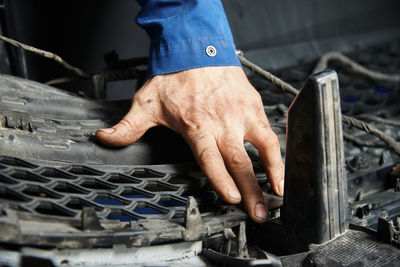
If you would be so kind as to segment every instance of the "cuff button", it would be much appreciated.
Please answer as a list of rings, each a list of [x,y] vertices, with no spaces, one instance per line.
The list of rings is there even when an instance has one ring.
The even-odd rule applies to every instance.
[[[217,53],[217,51],[215,47],[210,45],[211,46],[207,46],[206,50],[206,54],[210,57],[215,57]]]

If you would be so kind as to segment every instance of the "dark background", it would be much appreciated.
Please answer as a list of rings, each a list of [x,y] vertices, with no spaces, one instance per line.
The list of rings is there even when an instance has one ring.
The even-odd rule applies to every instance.
[[[351,1],[341,0],[332,1],[324,0],[299,0],[295,1],[285,0],[276,1],[268,0],[224,0],[223,2],[231,27],[237,47],[245,52],[248,57],[269,70],[295,64],[299,60],[312,59],[330,50],[347,51],[358,47],[400,38],[400,0],[355,0]],[[146,33],[136,25],[135,18],[140,8],[135,0],[120,0],[116,1],[100,0],[77,0],[61,1],[39,0],[4,0],[2,11],[2,28],[3,34],[24,43],[58,54],[72,65],[77,66],[89,73],[99,73],[104,67],[104,53],[115,50],[122,59],[147,55],[149,42]],[[69,74],[56,63],[27,52],[25,53],[26,69],[22,63],[23,56],[18,50],[13,48],[9,67],[12,74],[42,82]],[[129,98],[134,92],[134,80],[124,82],[115,82],[114,86],[108,86],[107,99],[120,99]],[[61,88],[73,91],[85,91],[91,86],[90,82],[63,85]]]

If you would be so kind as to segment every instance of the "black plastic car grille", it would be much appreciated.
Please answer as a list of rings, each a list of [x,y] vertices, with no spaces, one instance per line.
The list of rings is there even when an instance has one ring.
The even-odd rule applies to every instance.
[[[93,207],[96,211],[99,219],[129,221],[152,218],[169,219],[183,217],[188,196],[193,195],[199,203],[200,208],[217,203],[217,195],[210,190],[205,192],[201,187],[206,184],[204,178],[198,178],[187,175],[159,172],[147,167],[143,168],[132,168],[123,172],[115,171],[102,171],[93,167],[73,164],[60,167],[48,166],[39,166],[21,159],[5,156],[0,156],[0,198],[2,202],[15,209],[27,211],[38,216],[51,216],[80,219],[83,207]]]

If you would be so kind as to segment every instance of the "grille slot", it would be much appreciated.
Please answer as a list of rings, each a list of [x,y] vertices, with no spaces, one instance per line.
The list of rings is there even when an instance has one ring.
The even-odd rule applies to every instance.
[[[18,180],[23,181],[35,182],[44,183],[49,181],[49,180],[43,177],[28,171],[16,169],[17,170],[12,171],[10,175],[12,177]]]
[[[107,180],[108,182],[118,184],[137,184],[141,182],[139,179],[136,179],[132,177],[123,174],[117,173],[112,173],[110,177]]]
[[[148,169],[146,168],[138,168],[133,171],[131,175],[134,177],[139,178],[145,179],[150,178],[160,178],[165,176],[166,174]]]
[[[80,194],[85,194],[89,193],[89,191],[79,186],[72,184],[64,182],[59,182],[61,183],[57,183],[53,188],[53,190],[54,190],[61,193]]]
[[[57,199],[62,198],[62,195],[58,194],[47,189],[41,186],[34,185],[30,185],[26,187],[22,192],[23,193],[30,196],[34,197],[47,198]]]
[[[165,183],[159,182],[150,182],[143,188],[151,192],[162,192],[177,191],[178,189],[178,187],[170,185]]]
[[[0,156],[0,163],[1,163],[8,166],[13,167],[31,168],[32,169],[37,167],[37,166],[26,161],[21,159],[12,157],[4,156]]]
[[[76,213],[69,211],[61,206],[58,205],[51,202],[40,202],[38,206],[35,209],[36,212],[40,214],[52,216],[72,217],[76,214]]]
[[[96,176],[100,176],[104,174],[104,173],[98,170],[82,165],[73,165],[65,169],[70,173],[76,175],[81,175]]]
[[[0,186],[0,199],[2,200],[9,201],[26,202],[30,200],[31,199],[11,189]]]
[[[76,179],[77,177],[61,170],[54,168],[45,168],[39,173],[43,176],[52,179],[52,178],[59,179]]]

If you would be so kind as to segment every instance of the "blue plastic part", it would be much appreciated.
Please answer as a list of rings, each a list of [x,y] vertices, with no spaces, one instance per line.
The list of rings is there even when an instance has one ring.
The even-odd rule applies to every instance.
[[[162,214],[163,212],[153,208],[149,207],[138,207],[134,209],[134,212],[141,214]]]
[[[93,202],[99,203],[97,204],[110,205],[117,205],[121,206],[125,204],[121,201],[115,199],[107,198],[97,198],[93,200],[95,201]]]
[[[123,196],[121,197],[130,198],[150,198],[146,195],[142,194],[125,194],[120,196]]]
[[[370,98],[366,100],[365,99],[364,103],[370,105],[375,105],[379,103],[375,100]]]
[[[385,95],[390,93],[392,91],[388,88],[384,87],[378,87],[374,89],[376,90],[375,91],[376,93]]]
[[[346,103],[354,103],[358,102],[358,98],[353,96],[349,96],[345,97],[342,101]]]
[[[180,201],[175,200],[171,199],[172,200],[161,200],[156,204],[158,204],[165,207],[172,207],[185,206],[186,204]]]

